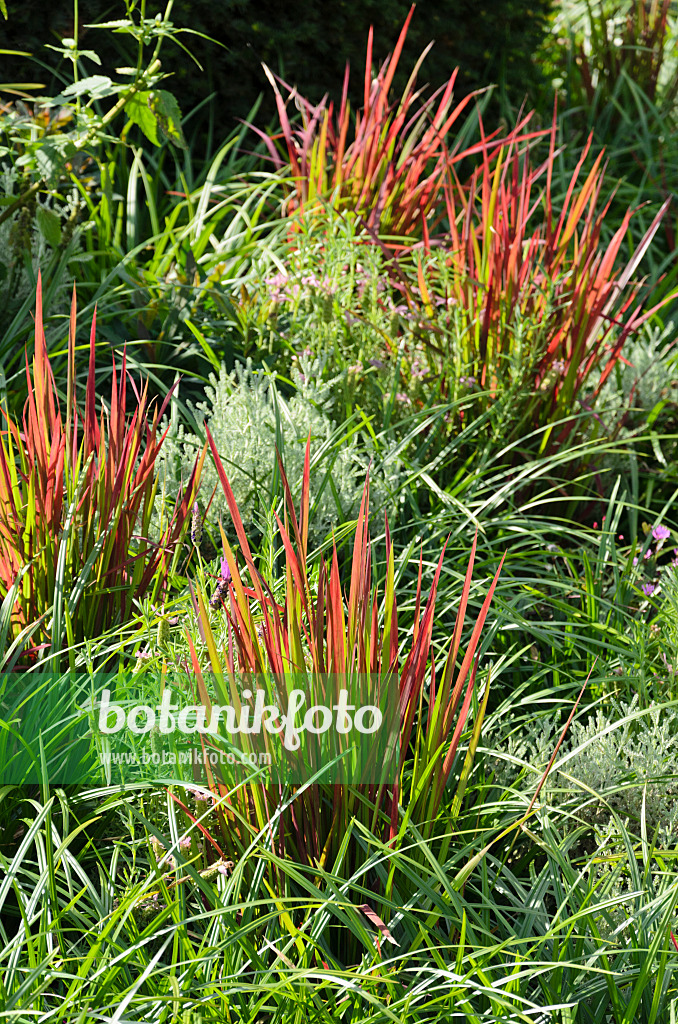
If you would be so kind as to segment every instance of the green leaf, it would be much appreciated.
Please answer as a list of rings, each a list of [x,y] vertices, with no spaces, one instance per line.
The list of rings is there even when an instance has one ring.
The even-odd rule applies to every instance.
[[[88,94],[94,99],[99,99],[116,93],[118,88],[107,75],[94,75],[85,78],[76,83],[70,85],[64,89],[61,95],[65,97],[79,96],[84,94]]]
[[[123,29],[135,27],[133,22],[128,19],[119,19],[103,23],[91,24],[86,25],[85,28],[97,28],[102,29],[106,28],[115,29]]]
[[[36,211],[36,218],[38,229],[49,246],[53,248],[57,248],[61,242],[61,229],[60,220],[57,214],[53,211],[44,206],[38,205]]]
[[[0,10],[2,13],[6,21],[8,18],[8,14],[5,0],[0,0]]]
[[[46,141],[40,140],[40,144],[36,148],[33,155],[38,173],[42,179],[49,183],[54,183],[63,172],[66,160],[76,151],[71,139],[65,137],[61,138],[55,136]],[[20,158],[16,163],[21,164],[25,163],[30,164],[31,160],[31,153],[24,154],[26,159]]]
[[[181,125],[181,112],[176,99],[171,93],[163,90],[156,90],[151,93],[150,105],[156,117],[159,131],[162,139],[170,142],[183,149],[188,149]]]
[[[185,150],[187,146],[181,127],[181,113],[178,103],[172,94],[163,90],[134,92],[129,98],[125,106],[129,119],[140,127],[149,140],[157,146],[164,141],[168,141]]]
[[[150,141],[155,145],[159,145],[157,133],[157,121],[150,107],[149,102],[151,95],[149,91],[134,92],[125,103],[125,110],[130,121],[138,125]]]

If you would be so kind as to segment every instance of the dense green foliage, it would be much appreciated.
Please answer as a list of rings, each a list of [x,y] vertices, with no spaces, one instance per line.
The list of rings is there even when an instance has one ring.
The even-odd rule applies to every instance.
[[[6,63],[13,76],[43,82],[53,103],[2,91],[0,165],[0,1019],[79,1024],[100,1020],[195,1024],[448,1024],[672,1024],[678,1014],[678,757],[678,392],[675,158],[678,112],[678,11],[672,0],[569,0],[561,5],[502,3],[428,5],[413,13],[403,4],[263,11],[254,4],[175,4],[168,15],[132,1],[78,6],[78,21],[117,19],[68,43],[70,7],[53,6],[46,25],[60,51],[41,50],[42,64]],[[115,707],[159,708],[167,696],[205,717],[215,704],[245,708],[251,678],[310,679],[316,697],[333,674],[390,684],[399,762],[387,784],[326,775],[275,782],[255,758],[227,783],[200,755],[173,784],[125,775],[105,732],[83,736],[104,669]],[[9,3],[6,42],[38,49],[36,5]],[[164,749],[159,724],[143,735],[127,722],[118,736],[127,754]],[[408,78],[430,36],[437,45],[417,71],[417,84],[450,85],[430,106]],[[268,104],[251,114],[258,131],[225,125],[265,90]],[[258,75],[260,58],[276,69],[300,92],[284,109],[285,85]],[[456,107],[466,89],[494,84],[496,101]],[[351,109],[340,110],[344,60],[351,60]],[[191,118],[190,108],[215,87],[220,98]],[[195,76],[183,44],[204,66]]]

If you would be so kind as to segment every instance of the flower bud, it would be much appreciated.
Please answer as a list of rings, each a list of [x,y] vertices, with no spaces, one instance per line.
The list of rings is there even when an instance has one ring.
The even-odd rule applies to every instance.
[[[209,603],[211,608],[222,608],[229,590],[228,581],[222,578],[218,582],[214,593]]]
[[[150,732],[151,752],[154,754],[162,754],[162,744],[159,727],[155,724]]]
[[[197,548],[200,545],[203,531],[203,523],[197,501],[193,505],[191,524],[191,541]]]
[[[167,616],[163,616],[159,619],[157,631],[157,641],[158,645],[163,645],[169,642],[170,636],[170,625]]]
[[[326,293],[322,296],[320,308],[321,314],[321,319],[324,324],[329,324],[332,322],[334,310],[334,296],[330,293]]]

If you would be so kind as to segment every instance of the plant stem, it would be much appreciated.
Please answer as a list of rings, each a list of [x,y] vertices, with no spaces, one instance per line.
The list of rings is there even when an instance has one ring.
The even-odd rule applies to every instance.
[[[124,107],[130,96],[139,91],[141,83],[135,83],[116,103],[104,117],[98,126],[91,128],[80,142],[76,144],[76,149],[81,150],[87,145],[93,135],[99,130],[108,126],[111,122]],[[0,215],[0,226],[29,200],[41,187],[43,183],[43,178],[34,183],[8,207]],[[160,59],[155,59],[147,70],[146,75],[152,75],[161,65]]]
[[[42,179],[32,185],[8,207],[0,215],[0,225],[11,216],[15,212],[23,206],[39,189],[42,183]]]

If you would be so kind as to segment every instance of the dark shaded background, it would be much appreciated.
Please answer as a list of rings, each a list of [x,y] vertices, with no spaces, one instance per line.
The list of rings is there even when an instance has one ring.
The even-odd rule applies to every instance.
[[[410,6],[401,0],[363,0],[359,3],[310,1],[285,6],[266,0],[177,0],[172,11],[173,24],[206,33],[215,43],[184,33],[180,38],[202,63],[202,71],[173,43],[165,40],[161,54],[164,69],[173,74],[164,87],[174,92],[185,115],[214,92],[218,100],[201,111],[199,137],[204,141],[209,118],[217,141],[225,137],[246,116],[260,93],[265,96],[255,120],[263,128],[276,117],[272,90],[260,66],[263,61],[312,101],[319,101],[325,92],[337,101],[340,97],[346,59],[352,66],[350,93],[353,110],[361,104],[368,26],[375,25],[375,64],[382,60],[393,47]],[[454,67],[461,66],[455,96],[492,83],[501,83],[494,104],[498,104],[502,90],[513,103],[521,103],[527,91],[539,85],[541,72],[532,58],[544,36],[553,0],[440,0],[420,4],[414,13],[395,85],[402,90],[419,54],[432,39],[437,40],[420,73],[419,81],[436,87],[445,83]],[[56,0],[48,5],[38,0],[8,0],[9,21],[0,23],[0,47],[28,51],[39,58],[43,66],[23,57],[1,56],[0,83],[43,82],[48,96],[59,91],[59,79],[70,81],[70,71],[58,54],[43,47],[73,33],[73,6],[71,0]],[[136,61],[133,39],[113,32],[81,27],[79,45],[96,50],[102,59],[102,68],[87,60],[85,71],[114,75],[114,67]],[[84,0],[79,5],[80,25],[125,17],[122,1]],[[164,5],[148,0],[147,18],[164,10]],[[5,89],[3,99],[13,98]]]

